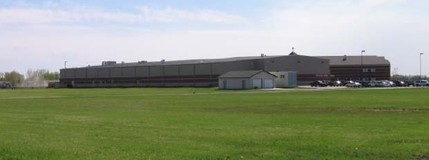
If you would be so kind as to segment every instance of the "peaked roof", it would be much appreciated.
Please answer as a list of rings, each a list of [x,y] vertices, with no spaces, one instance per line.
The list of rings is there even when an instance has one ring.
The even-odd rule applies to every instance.
[[[344,55],[346,56],[318,56],[318,58],[328,59],[330,61],[330,65],[361,65],[361,63],[365,65],[390,65],[390,63],[385,57],[381,56],[363,56],[361,62],[361,56],[348,56]]]
[[[262,72],[263,72],[267,73],[273,76],[274,77],[278,77],[266,71],[260,70],[250,70],[248,71],[230,71],[218,77],[221,78],[250,78]]]

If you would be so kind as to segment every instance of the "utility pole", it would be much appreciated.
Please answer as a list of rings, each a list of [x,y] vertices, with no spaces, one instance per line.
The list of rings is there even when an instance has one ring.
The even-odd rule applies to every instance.
[[[423,54],[424,53],[420,53],[420,81],[422,78],[422,68],[421,70],[422,63],[421,58]]]
[[[364,78],[363,73],[364,75],[363,68],[363,54],[365,51],[366,50],[362,50],[361,53],[361,68],[360,66],[361,70],[361,79],[363,82],[363,76]]]

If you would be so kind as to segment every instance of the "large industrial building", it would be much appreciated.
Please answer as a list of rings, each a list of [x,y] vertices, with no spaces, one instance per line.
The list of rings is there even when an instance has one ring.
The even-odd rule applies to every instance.
[[[330,64],[330,73],[333,80],[362,80],[366,81],[375,80],[389,80],[391,71],[390,63],[385,57],[375,56],[349,56],[343,55],[345,56],[321,56],[318,58],[328,59]]]
[[[261,70],[269,72],[278,72],[293,71],[297,73],[298,84],[307,84],[311,81],[316,80],[345,79],[343,80],[353,79],[359,76],[358,71],[355,70],[356,66],[354,58],[350,57],[344,62],[338,63],[337,58],[345,58],[342,56],[314,57],[298,55],[293,52],[291,54],[280,56],[268,56],[264,55],[251,57],[239,57],[219,59],[205,59],[191,60],[169,61],[164,60],[156,62],[141,61],[136,63],[118,63],[111,61],[107,61],[98,66],[92,66],[77,68],[68,68],[60,70],[60,86],[65,87],[146,87],[150,86],[159,87],[199,87],[218,86],[218,80],[219,76],[230,71],[250,71]],[[364,64],[370,64],[370,66],[358,66],[368,70],[367,77],[375,73],[377,79],[389,79],[390,75],[390,65],[386,59],[387,63],[380,64],[381,68],[377,68],[378,64],[369,63],[374,58],[381,58],[373,56],[364,56]],[[350,67],[355,69],[347,69]]]

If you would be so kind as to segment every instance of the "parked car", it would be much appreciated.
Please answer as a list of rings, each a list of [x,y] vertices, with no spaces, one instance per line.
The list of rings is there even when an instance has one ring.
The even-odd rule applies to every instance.
[[[330,86],[336,87],[341,86],[342,86],[341,81],[337,81],[339,80],[335,81],[331,81],[327,84]]]
[[[390,81],[386,80],[382,80],[381,82],[381,86],[384,87],[392,87],[393,83],[394,82],[391,83]]]
[[[408,80],[407,81],[403,81],[405,82],[407,86],[414,86],[414,81]]]
[[[344,86],[346,86],[346,84],[351,83],[353,83],[353,81],[341,81],[341,85]]]
[[[429,81],[427,80],[419,80],[414,82],[414,86],[429,86]]]
[[[310,84],[311,87],[327,87],[328,85],[328,84],[320,80],[316,80],[318,81],[314,81],[311,83]]]
[[[396,80],[392,81],[397,87],[405,87],[408,85],[403,81]]]
[[[369,85],[369,81],[362,81],[358,82],[361,83],[362,87],[372,87]]]
[[[368,84],[369,87],[383,87],[384,86],[382,82],[380,81],[369,81]]]
[[[351,88],[357,88],[362,87],[362,84],[358,82],[349,81],[351,82],[349,83],[348,83],[344,86]]]

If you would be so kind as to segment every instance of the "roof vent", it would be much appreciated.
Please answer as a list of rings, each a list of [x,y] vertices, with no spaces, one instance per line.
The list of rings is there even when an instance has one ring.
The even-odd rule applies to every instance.
[[[148,63],[148,61],[142,60],[143,61],[138,61],[139,64]]]
[[[342,60],[342,61],[346,61],[347,60],[347,56],[345,54]]]

